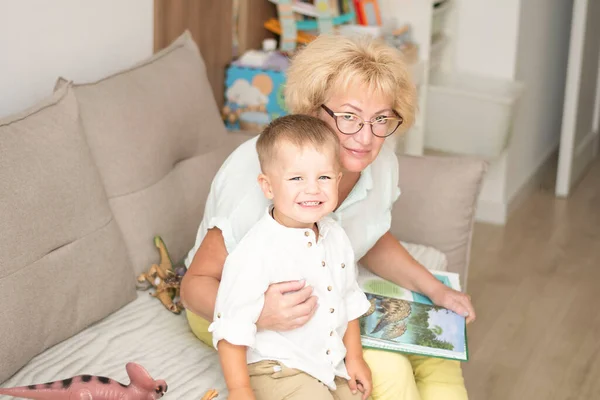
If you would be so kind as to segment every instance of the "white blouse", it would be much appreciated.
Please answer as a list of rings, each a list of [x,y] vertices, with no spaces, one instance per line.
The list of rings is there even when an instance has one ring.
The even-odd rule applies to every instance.
[[[205,208],[204,216],[197,233],[195,244],[188,254],[185,262],[188,267],[209,228],[217,227],[221,230],[228,253],[232,252],[240,241],[253,225],[262,217],[269,202],[263,194],[257,182],[257,178],[261,171],[256,150],[257,136],[240,145],[228,158],[221,167],[213,180]],[[354,250],[356,260],[360,260],[391,227],[391,207],[401,193],[398,187],[398,161],[393,149],[391,141],[386,141],[375,161],[363,170],[356,185],[341,205],[329,216],[341,224],[349,238]]]
[[[217,298],[213,323],[209,326],[215,348],[220,340],[224,339],[233,344],[248,346],[247,357],[248,364],[268,359],[278,361],[289,367],[305,371],[335,391],[334,376],[349,378],[344,361],[346,353],[343,339],[349,321],[355,320],[368,310],[370,303],[357,284],[356,277],[357,273],[352,246],[343,229],[333,219],[325,217],[318,224],[320,237],[316,240],[313,229],[295,229],[282,226],[269,215],[269,206],[263,216],[250,230],[227,257]],[[260,315],[264,302],[264,294],[270,284],[293,280],[305,280],[318,298],[318,307],[313,317],[303,326],[291,331],[257,331],[255,323]]]

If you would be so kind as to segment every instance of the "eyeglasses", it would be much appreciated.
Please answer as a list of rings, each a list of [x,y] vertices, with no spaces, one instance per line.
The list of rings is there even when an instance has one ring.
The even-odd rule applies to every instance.
[[[390,117],[383,115],[377,116],[370,121],[366,121],[360,117],[352,113],[342,112],[335,112],[324,105],[320,105],[335,121],[338,129],[342,134],[351,135],[357,133],[366,124],[370,124],[372,134],[377,137],[384,138],[393,134],[403,122],[403,119],[397,112],[393,111],[396,116]]]

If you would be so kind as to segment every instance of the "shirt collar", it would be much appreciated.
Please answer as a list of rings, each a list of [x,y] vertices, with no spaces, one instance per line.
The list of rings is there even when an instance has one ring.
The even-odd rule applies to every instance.
[[[277,222],[271,215],[273,205],[271,204],[266,208],[265,217],[271,229],[279,235],[285,235],[289,237],[293,237],[303,239],[305,239],[311,235],[314,236],[314,231],[309,228],[292,228],[284,226]],[[336,223],[334,219],[328,216],[324,216],[317,223],[320,239],[325,238],[332,226]]]
[[[350,206],[351,205],[363,200],[367,197],[368,192],[373,188],[373,184],[372,169],[370,164],[361,172],[359,179],[347,197],[344,201],[336,211],[336,213]]]

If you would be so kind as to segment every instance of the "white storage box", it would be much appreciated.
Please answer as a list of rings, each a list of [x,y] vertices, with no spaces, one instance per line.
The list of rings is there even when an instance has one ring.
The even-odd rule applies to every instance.
[[[425,130],[425,148],[451,153],[481,156],[487,158],[497,157],[506,147],[511,129],[516,103],[523,89],[522,83],[462,73],[450,73],[439,72],[431,74],[427,97]]]

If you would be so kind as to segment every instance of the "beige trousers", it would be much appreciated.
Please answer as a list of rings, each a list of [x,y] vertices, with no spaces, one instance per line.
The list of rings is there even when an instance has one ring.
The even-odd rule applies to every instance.
[[[362,395],[360,391],[353,395],[349,387],[346,379],[335,377],[335,383],[338,390],[332,391],[325,385],[315,378],[299,370],[286,367],[282,364],[275,361],[262,361],[248,365],[251,386],[255,394],[257,400],[304,400],[308,399],[313,400],[360,400]]]

